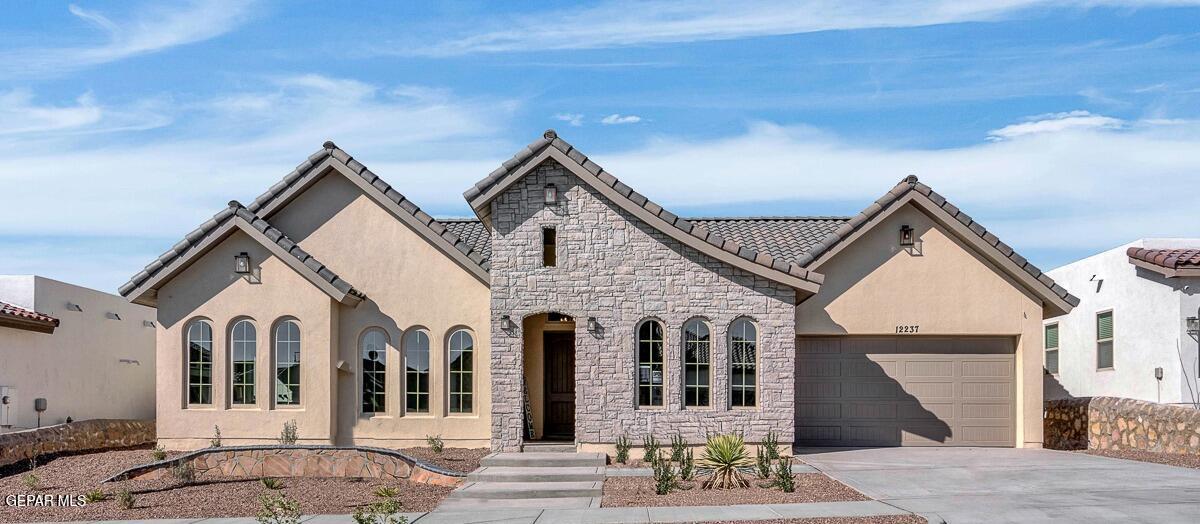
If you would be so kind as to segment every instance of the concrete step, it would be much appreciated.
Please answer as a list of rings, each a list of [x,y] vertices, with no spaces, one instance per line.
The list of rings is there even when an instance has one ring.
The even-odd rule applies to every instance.
[[[606,457],[603,453],[572,453],[550,452],[532,452],[518,453],[505,452],[489,454],[481,459],[481,466],[522,467],[601,467],[605,465]]]
[[[603,481],[576,481],[574,482],[467,482],[449,494],[448,499],[535,499],[577,497],[601,497]]]
[[[605,474],[605,468],[601,467],[520,467],[490,466],[480,468],[469,474],[466,480],[472,482],[562,482],[585,481],[603,481]]]
[[[521,499],[444,499],[436,509],[434,513],[455,512],[474,510],[487,510],[504,508],[521,509],[563,509],[596,508],[600,507],[601,497],[557,497],[555,498]]]
[[[522,446],[522,452],[547,452],[576,453],[576,447],[573,443],[565,442],[533,442],[531,443],[524,443]]]

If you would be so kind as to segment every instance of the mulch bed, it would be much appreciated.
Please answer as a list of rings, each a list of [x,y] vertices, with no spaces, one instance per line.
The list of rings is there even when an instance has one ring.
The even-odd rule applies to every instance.
[[[253,516],[260,510],[259,496],[268,493],[283,493],[298,503],[303,514],[351,514],[357,506],[380,500],[373,492],[383,485],[396,486],[403,511],[427,511],[433,509],[453,488],[409,482],[405,480],[293,478],[281,479],[284,487],[278,491],[266,489],[258,479],[205,477],[190,485],[184,485],[172,478],[153,480],[133,480],[101,484],[102,480],[126,468],[150,462],[152,458],[148,448],[63,456],[46,459],[32,472],[40,478],[38,492],[29,491],[23,480],[28,471],[24,469],[8,468],[0,474],[0,501],[11,495],[34,494],[80,496],[97,487],[110,495],[110,499],[75,507],[14,507],[0,503],[0,522],[58,521],[71,520],[120,520],[164,518],[240,517]],[[118,508],[114,495],[122,489],[129,490],[136,498],[134,508],[129,510]]]
[[[653,477],[610,477],[604,481],[602,507],[716,506],[747,504],[765,504],[852,501],[865,501],[870,499],[857,491],[821,473],[804,473],[795,476],[796,489],[792,494],[773,488],[760,487],[768,481],[754,479],[749,488],[725,490],[701,489],[698,481],[682,482],[684,488],[665,495],[656,495]]]
[[[1162,464],[1183,467],[1200,469],[1200,455],[1177,454],[1134,450],[1087,450],[1081,452],[1086,454],[1121,459]]]
[[[488,448],[443,448],[442,454],[434,453],[430,447],[414,447],[399,450],[400,452],[410,456],[446,469],[463,473],[469,473],[480,467],[480,460],[492,451]]]

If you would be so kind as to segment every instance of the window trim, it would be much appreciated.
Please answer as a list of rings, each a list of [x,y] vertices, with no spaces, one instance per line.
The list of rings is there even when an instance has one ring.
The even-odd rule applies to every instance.
[[[299,348],[299,361],[294,363],[302,370],[302,362],[304,351],[304,341],[303,330],[298,319],[289,316],[278,319],[273,325],[271,335],[272,376],[271,387],[271,405],[276,409],[302,409],[304,405],[303,401],[306,397],[302,381],[302,373],[298,375],[296,385],[300,395],[300,401],[293,403],[280,403],[278,399],[279,345],[279,329],[284,325],[290,322],[295,324],[297,329]]]
[[[258,376],[261,370],[257,364],[260,355],[258,351],[259,343],[259,335],[257,323],[251,316],[240,316],[234,318],[229,325],[227,355],[227,366],[228,378],[227,383],[228,405],[230,409],[253,409],[257,407],[260,396],[258,392],[259,381]],[[248,385],[254,398],[254,402],[244,403],[235,402],[234,390],[240,385],[235,382],[235,367],[237,362],[235,353],[238,341],[235,339],[237,327],[243,323],[248,324],[254,332],[252,340],[254,352],[253,357],[250,361],[253,367]],[[244,387],[248,384],[240,384]]]
[[[708,318],[702,316],[690,317],[684,322],[681,331],[680,353],[682,392],[681,405],[684,410],[715,410],[714,394],[715,390],[714,378],[715,380],[714,367],[715,330]],[[708,391],[708,405],[688,405],[688,390],[690,386],[687,381],[688,365],[700,365],[698,364],[688,364],[687,359],[687,328],[694,323],[698,323],[708,329],[708,382],[707,386],[695,386],[699,387],[706,387]]]
[[[1060,349],[1061,343],[1061,327],[1060,322],[1056,321],[1043,324],[1043,351],[1044,355],[1043,360],[1044,370],[1053,376],[1058,376],[1061,371]],[[1046,332],[1053,326],[1058,332],[1058,340],[1055,347],[1051,348],[1048,345],[1048,341],[1046,337]],[[1048,364],[1048,355],[1052,350],[1056,356],[1056,370],[1050,371]]]
[[[728,325],[726,338],[728,351],[727,365],[728,369],[727,377],[728,381],[727,389],[728,395],[727,406],[733,410],[759,410],[761,406],[761,389],[759,380],[761,373],[761,329],[758,322],[754,318],[745,315],[734,318]],[[733,377],[734,355],[733,344],[734,326],[742,321],[747,321],[754,330],[754,360],[753,364],[755,369],[754,382],[753,386],[755,403],[750,406],[738,406],[733,403],[733,394],[734,388]]]
[[[634,344],[633,353],[633,378],[634,382],[633,397],[633,402],[635,409],[650,410],[665,410],[668,404],[666,392],[670,391],[670,383],[667,363],[668,333],[666,323],[659,317],[647,317],[638,322],[633,333]],[[642,363],[640,356],[642,339],[640,334],[642,327],[651,322],[658,323],[662,336],[661,344],[662,360],[658,362],[662,369],[662,383],[658,386],[661,390],[659,396],[661,404],[647,404],[643,405],[640,401],[640,393],[642,386],[640,379],[640,368]],[[652,377],[648,387],[654,388]],[[654,361],[648,361],[653,367]],[[653,338],[647,340],[653,343]],[[651,393],[651,401],[653,398],[653,393]],[[653,371],[651,367],[651,378]]]
[[[1110,371],[1115,370],[1115,316],[1113,308],[1097,311],[1093,318],[1093,326],[1095,337],[1095,359],[1096,371]],[[1111,337],[1107,339],[1100,339],[1099,324],[1100,315],[1108,314],[1111,320],[1110,321],[1113,325],[1113,332]],[[1100,343],[1107,342],[1110,344],[1111,362],[1109,367],[1100,367]]]
[[[445,370],[443,374],[445,378],[445,407],[443,411],[447,417],[472,417],[477,416],[478,369],[477,358],[477,338],[472,330],[464,326],[457,326],[451,328],[444,340]],[[469,395],[471,399],[471,411],[451,411],[452,407],[450,399],[454,395],[450,378],[452,373],[450,353],[452,349],[453,336],[461,332],[464,333],[471,338],[471,347],[472,363],[470,373],[471,392],[467,393],[457,393],[461,395]]]
[[[215,361],[216,341],[213,336],[212,321],[206,317],[197,317],[187,321],[183,334],[184,367],[183,396],[185,408],[204,408],[211,409],[215,407],[213,376]],[[207,327],[209,331],[209,360],[208,364],[209,374],[208,390],[209,396],[209,402],[205,403],[200,402],[192,403],[190,394],[192,385],[191,378],[191,368],[192,364],[191,355],[191,329],[196,325],[202,325]],[[203,388],[205,384],[201,382],[196,385]]]
[[[364,410],[364,399],[366,384],[365,375],[367,371],[364,366],[356,372],[357,380],[358,415],[363,417],[372,418],[387,416],[390,412],[388,406],[387,383],[388,355],[391,344],[390,337],[386,330],[379,326],[369,326],[359,334],[357,349],[359,365],[361,367],[364,359],[363,351],[367,336],[377,333],[381,334],[383,338],[383,362],[384,366],[382,386],[384,391],[375,394],[383,394],[382,411],[370,412]]]
[[[403,355],[402,372],[401,382],[404,398],[399,410],[403,416],[424,417],[432,417],[434,413],[432,399],[436,397],[432,395],[433,386],[432,377],[436,376],[433,372],[433,347],[429,329],[423,326],[413,326],[404,332],[402,339],[402,346],[401,351]],[[427,367],[425,372],[427,387],[423,393],[417,392],[412,394],[424,395],[426,402],[426,409],[422,411],[409,411],[408,406],[409,384],[408,369],[409,349],[408,342],[418,335],[425,335]]]

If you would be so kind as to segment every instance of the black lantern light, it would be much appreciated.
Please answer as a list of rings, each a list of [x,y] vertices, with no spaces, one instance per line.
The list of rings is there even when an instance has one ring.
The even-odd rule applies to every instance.
[[[544,200],[546,204],[553,204],[557,202],[557,187],[553,184],[546,184],[544,191]]]
[[[251,272],[249,255],[245,252],[242,252],[235,256],[235,273],[240,274],[250,274]]]
[[[901,246],[913,246],[915,241],[914,238],[914,231],[912,227],[908,225],[902,225],[900,229],[900,238],[899,242]]]

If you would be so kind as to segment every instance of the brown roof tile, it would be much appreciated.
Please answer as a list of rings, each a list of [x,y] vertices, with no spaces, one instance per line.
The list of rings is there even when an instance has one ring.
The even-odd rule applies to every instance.
[[[1151,249],[1132,247],[1127,249],[1127,257],[1170,269],[1189,269],[1200,268],[1200,249],[1191,248]]]

